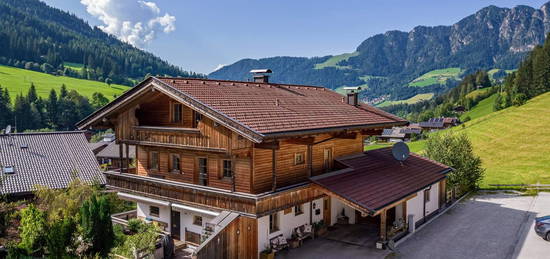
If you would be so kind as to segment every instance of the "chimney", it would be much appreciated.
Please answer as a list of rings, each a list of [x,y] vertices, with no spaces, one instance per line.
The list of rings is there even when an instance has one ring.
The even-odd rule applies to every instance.
[[[361,89],[361,87],[344,87],[344,90],[346,90],[346,94],[347,104],[355,106],[359,106],[359,100],[358,96]]]
[[[253,76],[254,82],[259,83],[268,83],[269,81],[269,77],[272,72],[270,69],[254,69],[249,72],[253,74]]]

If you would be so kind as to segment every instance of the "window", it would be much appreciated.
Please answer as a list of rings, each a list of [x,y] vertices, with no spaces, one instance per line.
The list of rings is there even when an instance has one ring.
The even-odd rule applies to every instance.
[[[202,217],[200,216],[195,216],[197,215],[193,216],[193,224],[195,225],[202,226]]]
[[[6,174],[14,174],[15,172],[15,170],[13,166],[4,166],[3,169],[3,173]]]
[[[275,232],[279,230],[279,222],[278,213],[274,213],[270,215],[269,221],[270,233],[271,233]]]
[[[296,216],[300,215],[304,213],[303,209],[303,205],[298,205],[294,207],[295,215]]]
[[[424,196],[425,202],[429,202],[430,200],[430,189],[426,189],[425,191],[424,189]]]
[[[295,153],[295,163],[293,164],[297,165],[300,165],[305,163],[305,154],[302,152],[298,153]]]
[[[180,155],[178,154],[171,154],[171,163],[170,168],[171,172],[177,173],[181,172],[180,159]]]
[[[150,210],[149,215],[155,217],[159,217],[160,213],[160,211],[159,207],[154,206],[150,206]]]
[[[230,160],[223,160],[223,177],[226,177],[231,178],[233,176],[232,161]]]
[[[178,103],[173,103],[172,106],[172,123],[180,123],[182,120],[182,116],[183,108],[182,104]]]
[[[199,122],[202,120],[202,114],[198,113],[199,112],[194,112],[194,116],[193,127],[196,127],[194,128],[198,127]]]
[[[158,170],[159,170],[159,153],[157,152],[150,152],[150,160],[149,169]]]
[[[199,184],[206,186],[208,183],[208,179],[207,162],[207,158],[199,158],[198,161],[199,179]]]

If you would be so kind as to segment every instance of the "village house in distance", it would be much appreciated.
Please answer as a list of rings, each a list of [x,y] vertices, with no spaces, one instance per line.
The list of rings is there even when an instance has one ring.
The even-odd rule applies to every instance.
[[[394,159],[391,148],[363,152],[363,138],[379,135],[383,129],[407,125],[407,121],[368,105],[358,102],[358,94],[352,91],[346,97],[323,87],[268,83],[268,70],[256,70],[253,82],[246,82],[200,79],[150,77],[115,100],[78,123],[80,129],[113,128],[115,132],[120,155],[132,145],[136,145],[136,171],[105,172],[108,187],[117,190],[120,198],[137,202],[137,217],[158,222],[175,238],[192,247],[196,258],[258,258],[261,252],[269,248],[274,251],[285,248],[292,239],[310,237],[313,231],[335,225],[368,226],[363,235],[373,237],[372,247],[412,231],[449,202],[445,182],[449,167],[413,154],[403,162]]]

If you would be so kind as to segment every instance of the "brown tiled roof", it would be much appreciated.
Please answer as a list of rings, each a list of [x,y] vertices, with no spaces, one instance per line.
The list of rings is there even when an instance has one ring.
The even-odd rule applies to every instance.
[[[95,181],[101,184],[105,184],[105,179],[82,131],[69,132],[29,133],[22,133],[7,135],[0,134],[0,194],[25,194],[33,191],[36,184],[50,188],[66,188],[73,178],[77,177],[83,181],[91,183]],[[14,167],[14,174],[5,174],[3,167]]]
[[[371,212],[374,212],[392,203],[400,200],[423,189],[428,186],[445,178],[451,168],[447,166],[412,153],[408,159],[401,163],[393,158],[391,148],[386,148],[369,151],[362,154],[336,160],[349,168],[340,171],[310,178],[315,183],[328,190],[362,207]]]
[[[368,105],[364,104],[359,107],[349,105],[342,101],[344,97],[337,93],[322,87],[248,82],[241,82],[197,79],[158,78],[176,89],[189,95],[206,105],[261,134],[339,127],[399,123],[404,124],[405,120]]]

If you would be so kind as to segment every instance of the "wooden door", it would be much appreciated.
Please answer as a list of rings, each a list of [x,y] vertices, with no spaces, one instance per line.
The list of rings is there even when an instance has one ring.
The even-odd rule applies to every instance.
[[[208,184],[208,165],[207,158],[199,158],[198,161],[198,170],[199,184],[202,185],[207,186]]]
[[[329,197],[325,197],[323,200],[323,220],[326,226],[331,224],[331,198]]]
[[[332,148],[325,148],[324,151],[323,170],[323,172],[328,172],[332,170],[333,162]]]
[[[181,235],[180,237],[181,229],[181,225],[180,212],[178,211],[172,211],[171,214],[171,235],[174,239],[181,240]]]

